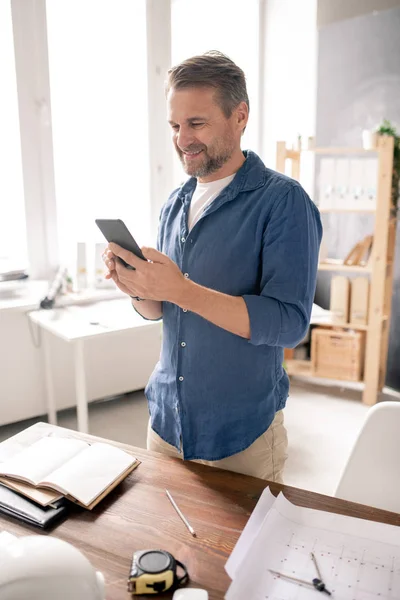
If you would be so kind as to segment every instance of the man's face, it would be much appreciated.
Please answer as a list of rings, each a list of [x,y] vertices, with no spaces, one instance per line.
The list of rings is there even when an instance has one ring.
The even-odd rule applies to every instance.
[[[184,169],[188,175],[205,180],[221,169],[223,165],[227,163],[236,149],[240,147],[241,128],[237,126],[235,118],[235,110],[228,119],[216,101],[214,89],[198,87],[179,90],[170,89],[167,99],[168,107],[168,119],[173,132],[173,142]]]

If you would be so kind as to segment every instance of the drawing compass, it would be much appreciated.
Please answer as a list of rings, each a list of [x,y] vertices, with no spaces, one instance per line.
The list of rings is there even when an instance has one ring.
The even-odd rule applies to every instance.
[[[328,591],[323,581],[319,567],[314,554],[311,552],[311,558],[315,566],[317,573],[318,577],[313,579],[310,581],[304,580],[282,573],[269,569],[270,573],[271,573],[280,578],[288,580],[298,584],[313,588],[318,591],[326,594],[330,596],[332,595],[330,591]]]

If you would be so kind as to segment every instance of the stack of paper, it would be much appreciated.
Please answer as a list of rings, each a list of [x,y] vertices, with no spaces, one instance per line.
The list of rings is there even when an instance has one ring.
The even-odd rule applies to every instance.
[[[400,531],[397,527],[295,506],[281,494],[276,499],[267,488],[262,495],[226,565],[226,570],[233,581],[225,597],[228,600],[314,600],[329,596],[320,593],[314,589],[272,574],[270,570],[309,582],[318,576],[310,553],[315,555],[323,581],[335,600],[400,600]]]

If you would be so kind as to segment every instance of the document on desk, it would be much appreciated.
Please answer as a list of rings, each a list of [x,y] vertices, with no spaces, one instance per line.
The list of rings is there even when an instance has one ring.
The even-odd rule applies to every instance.
[[[35,492],[39,491],[44,493],[48,491],[52,494],[67,496],[87,508],[91,508],[118,483],[128,475],[139,463],[136,458],[124,451],[110,444],[100,443],[89,444],[81,440],[71,438],[53,437],[44,437],[0,464],[0,474],[3,484],[9,482],[11,487],[38,501],[29,491],[33,487]],[[47,500],[41,504],[48,504]]]
[[[65,314],[73,317],[74,321],[82,325],[86,325],[90,324],[105,330],[111,330],[123,328],[130,326],[147,324],[132,309],[131,303],[124,300],[116,300],[112,301],[98,302],[97,303],[84,306],[72,306],[65,309]]]
[[[263,492],[241,535],[232,552],[225,566],[226,571],[231,579],[234,579],[242,561],[243,561],[247,553],[261,528],[263,522],[276,499],[268,487]]]
[[[273,574],[269,570],[311,583],[318,575],[310,553],[316,557],[323,581],[335,600],[394,600],[400,598],[400,529],[396,527],[355,518],[294,506],[281,493],[268,509],[268,493],[263,498],[264,511],[259,510],[257,519],[253,519],[253,536],[246,535],[248,544],[238,542],[227,564],[228,574],[233,575],[233,580],[225,597],[229,600],[316,600],[318,593],[315,589]]]

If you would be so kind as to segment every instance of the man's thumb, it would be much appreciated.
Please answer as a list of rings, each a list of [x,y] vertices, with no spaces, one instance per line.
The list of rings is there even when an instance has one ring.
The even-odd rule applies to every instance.
[[[165,260],[166,256],[160,252],[153,248],[142,247],[141,249],[143,254],[147,260],[154,262],[162,263],[166,261]]]

